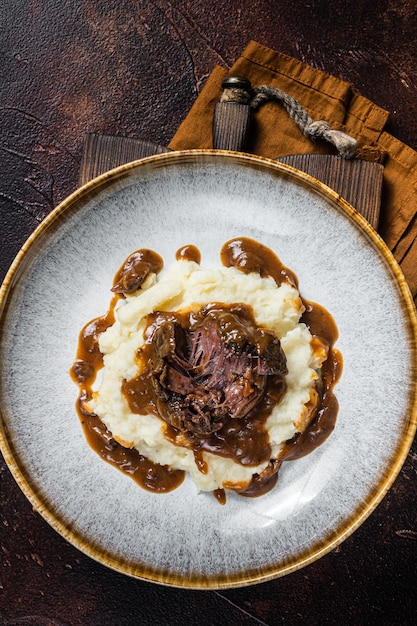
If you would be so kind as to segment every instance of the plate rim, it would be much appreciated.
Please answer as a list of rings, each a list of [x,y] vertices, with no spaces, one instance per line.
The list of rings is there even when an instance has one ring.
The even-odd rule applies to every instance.
[[[339,545],[364,522],[384,498],[401,470],[411,447],[417,428],[417,388],[410,397],[408,425],[404,420],[404,434],[399,443],[393,460],[376,486],[370,490],[365,506],[359,504],[346,523],[302,552],[300,556],[287,563],[279,563],[254,571],[244,570],[231,574],[209,576],[194,574],[187,578],[152,567],[144,563],[131,565],[120,558],[103,551],[68,527],[52,506],[48,506],[47,497],[38,496],[24,468],[20,467],[19,460],[7,435],[7,428],[3,421],[3,410],[0,404],[0,450],[11,473],[20,489],[35,509],[53,529],[72,545],[94,560],[118,572],[135,578],[168,586],[198,590],[234,588],[256,584],[278,578],[300,569],[319,559]],[[2,335],[4,317],[13,298],[13,289],[25,269],[25,265],[51,228],[58,228],[66,213],[113,184],[117,181],[134,174],[138,169],[160,167],[190,159],[202,161],[213,158],[238,162],[250,167],[272,170],[296,180],[303,185],[318,192],[349,217],[372,242],[389,266],[400,294],[404,318],[409,322],[411,360],[417,372],[417,317],[413,299],[401,269],[385,242],[360,213],[335,191],[311,176],[293,167],[275,160],[244,153],[215,150],[183,150],[150,156],[112,169],[83,185],[58,204],[38,226],[23,244],[10,267],[0,288],[0,331]]]

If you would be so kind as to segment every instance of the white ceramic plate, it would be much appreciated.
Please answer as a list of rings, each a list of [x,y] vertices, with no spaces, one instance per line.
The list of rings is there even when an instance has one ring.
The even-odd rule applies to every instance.
[[[195,151],[156,156],[112,171],[77,191],[51,214],[23,247],[3,284],[1,296],[1,449],[15,478],[30,501],[58,532],[89,556],[123,573],[161,583],[194,588],[221,588],[259,582],[291,572],[322,556],[348,536],[371,513],[388,489],[402,466],[416,429],[416,322],[413,304],[401,272],[383,242],[354,210],[326,187],[284,165],[246,155]],[[179,489],[166,495],[151,494],[99,458],[87,445],[74,407],[78,390],[69,376],[81,327],[90,319],[106,312],[114,273],[130,252],[146,246],[160,253],[168,266],[180,246],[191,243],[201,249],[203,265],[219,265],[220,245],[235,236],[249,236],[272,248],[283,262],[297,274],[302,295],[325,306],[336,320],[344,363],[343,375],[335,390],[340,406],[336,429],[324,445],[305,458],[282,465],[276,489],[261,498],[247,499],[229,493],[226,506],[219,505],[211,494],[199,494],[187,479]]]

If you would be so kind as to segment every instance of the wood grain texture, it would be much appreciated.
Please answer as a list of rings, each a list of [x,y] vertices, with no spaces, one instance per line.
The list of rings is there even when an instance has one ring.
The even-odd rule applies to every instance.
[[[18,249],[42,218],[77,186],[84,136],[90,132],[137,137],[164,145],[171,139],[214,66],[230,67],[251,38],[350,82],[356,90],[391,112],[388,131],[417,150],[417,57],[414,50],[417,37],[417,10],[415,3],[397,0],[370,3],[365,0],[298,3],[288,0],[259,0],[248,7],[239,0],[200,1],[134,0],[82,0],[78,2],[4,0],[0,7],[0,85],[0,153],[1,277],[5,274]],[[263,585],[221,592],[195,592],[165,588],[126,578],[91,561],[58,536],[30,507],[3,462],[0,466],[0,623],[7,625],[152,625],[213,624],[248,625],[354,624],[407,625],[417,621],[417,607],[414,599],[417,556],[415,503],[417,499],[417,447],[415,443],[391,491],[364,525],[336,550],[304,570]]]
[[[377,230],[379,221],[381,194],[383,179],[383,166],[377,163],[373,163],[358,159],[348,160],[332,155],[290,155],[286,157],[280,157],[278,161],[299,169],[327,185],[346,200]]]
[[[124,164],[156,154],[160,154],[169,151],[169,149],[152,142],[144,141],[128,137],[123,137],[104,135],[96,133],[88,133],[84,140],[84,146],[81,161],[79,177],[79,185],[81,186],[101,174],[109,170]]]
[[[249,105],[232,102],[219,102],[215,107],[213,123],[213,148],[224,150],[232,150],[240,152],[245,152],[247,148],[251,124],[251,110]]]

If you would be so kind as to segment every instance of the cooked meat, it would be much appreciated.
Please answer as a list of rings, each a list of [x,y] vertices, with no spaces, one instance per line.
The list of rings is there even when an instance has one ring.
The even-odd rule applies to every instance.
[[[282,382],[287,372],[286,359],[279,340],[273,332],[257,327],[247,308],[242,305],[234,305],[230,307],[212,305],[203,309],[199,314],[190,317],[190,324],[182,325],[176,317],[161,318],[154,326],[152,335],[153,353],[153,376],[156,394],[160,400],[166,404],[168,409],[163,416],[175,428],[200,435],[209,434],[220,430],[228,419],[235,419],[245,417],[262,397],[267,383],[268,376],[273,376]]]

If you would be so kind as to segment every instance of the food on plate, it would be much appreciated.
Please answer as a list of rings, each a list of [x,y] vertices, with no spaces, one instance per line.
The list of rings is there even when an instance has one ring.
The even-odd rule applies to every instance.
[[[78,410],[88,441],[103,458],[129,474],[142,486],[155,492],[167,492],[179,486],[188,472],[199,491],[213,491],[220,502],[225,502],[225,489],[247,496],[259,496],[273,488],[282,461],[297,459],[322,444],[334,427],[338,407],[333,388],[341,373],[342,359],[334,344],[337,338],[337,328],[331,316],[323,307],[303,300],[299,292],[296,276],[284,266],[270,249],[249,238],[236,238],[225,243],[220,251],[221,265],[214,268],[202,266],[200,251],[193,244],[179,249],[174,263],[165,270],[162,258],[152,250],[138,250],[129,256],[116,274],[112,287],[113,297],[107,314],[90,322],[81,330],[77,356],[70,372],[79,387]]]

